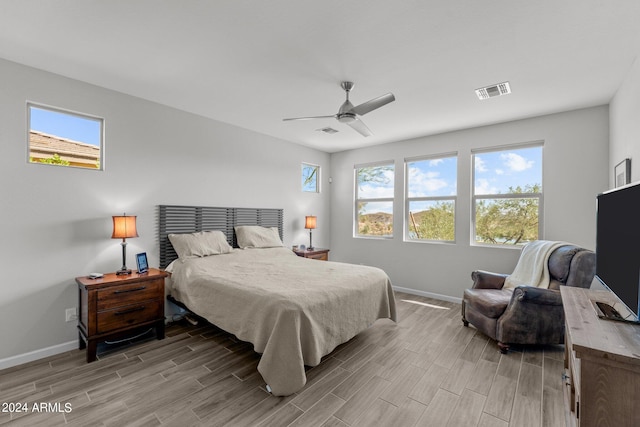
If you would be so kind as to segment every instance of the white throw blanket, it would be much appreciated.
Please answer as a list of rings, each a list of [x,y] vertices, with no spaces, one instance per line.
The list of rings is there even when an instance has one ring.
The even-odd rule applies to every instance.
[[[543,288],[548,288],[550,283],[550,276],[548,266],[548,261],[551,254],[557,248],[568,244],[569,243],[555,241],[537,240],[526,245],[522,250],[521,255],[515,268],[512,274],[507,277],[503,288],[508,289],[512,289],[518,286],[531,286]]]

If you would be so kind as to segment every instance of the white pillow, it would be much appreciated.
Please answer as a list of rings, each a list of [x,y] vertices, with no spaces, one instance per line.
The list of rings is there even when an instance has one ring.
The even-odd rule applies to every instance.
[[[201,232],[181,234],[169,234],[168,237],[174,248],[179,258],[183,260],[188,258],[201,257],[229,253],[232,251],[232,247],[228,244],[225,234],[220,231],[201,231]]]
[[[279,236],[279,232],[277,227],[270,227],[270,228],[259,226],[236,226],[235,228],[238,246],[241,248],[263,248],[280,247],[284,246]]]

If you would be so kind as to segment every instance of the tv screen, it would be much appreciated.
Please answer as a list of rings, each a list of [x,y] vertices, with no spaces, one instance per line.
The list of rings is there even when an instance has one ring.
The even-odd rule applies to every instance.
[[[596,270],[597,277],[604,285],[614,292],[633,314],[636,318],[631,320],[637,320],[639,312],[640,266],[640,183],[635,183],[598,195],[597,200]]]

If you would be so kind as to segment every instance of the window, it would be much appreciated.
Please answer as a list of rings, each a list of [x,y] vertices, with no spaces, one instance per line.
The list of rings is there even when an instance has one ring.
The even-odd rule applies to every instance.
[[[320,191],[319,182],[320,166],[302,163],[302,192],[310,192],[319,193]]]
[[[505,245],[521,245],[540,238],[542,227],[541,213],[543,206],[542,173],[542,143],[537,143],[490,151],[477,151],[472,154],[474,171],[473,206],[473,241],[478,244]]]
[[[30,163],[77,167],[102,170],[103,160],[103,119],[86,115],[33,104],[27,104],[29,129],[27,137],[28,145],[28,159]]]
[[[355,166],[355,237],[372,237],[389,238],[393,237],[393,210],[394,188],[394,166],[391,162],[359,166]]]
[[[405,227],[407,240],[428,241],[444,241],[451,242],[455,241],[455,207],[457,191],[457,156],[451,155],[428,158],[405,160],[406,186],[406,208]]]

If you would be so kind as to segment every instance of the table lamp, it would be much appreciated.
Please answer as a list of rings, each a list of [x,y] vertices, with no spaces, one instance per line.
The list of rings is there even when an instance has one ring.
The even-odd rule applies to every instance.
[[[305,219],[305,229],[309,229],[310,237],[310,241],[309,245],[308,250],[312,250],[314,249],[312,243],[312,230],[316,228],[316,216],[306,216]]]
[[[122,268],[115,273],[118,275],[126,275],[131,274],[131,270],[126,267],[126,244],[127,246],[126,238],[138,237],[136,226],[136,216],[128,216],[124,213],[123,216],[113,216],[113,230],[112,239],[122,239],[121,246],[122,244]]]

